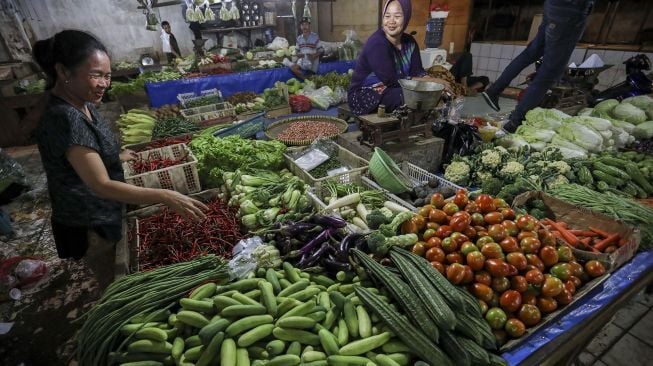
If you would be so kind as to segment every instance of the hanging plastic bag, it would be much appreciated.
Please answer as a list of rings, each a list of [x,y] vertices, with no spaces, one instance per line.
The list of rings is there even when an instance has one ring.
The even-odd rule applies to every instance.
[[[240,240],[234,247],[232,251],[232,259],[229,261],[230,275],[231,280],[243,278],[249,273],[253,271],[258,267],[264,267],[272,268],[280,266],[282,262],[280,258],[280,252],[274,246],[266,245],[260,237],[256,236],[251,238]]]
[[[434,135],[441,138],[445,141],[441,163],[443,166],[450,163],[455,154],[462,156],[472,154],[478,145],[483,143],[477,127],[462,122],[460,114],[464,102],[464,98],[456,98],[445,103],[445,106],[436,110],[437,116],[432,125],[432,130]]]
[[[289,47],[289,43],[288,40],[282,37],[275,37],[273,41],[268,45],[267,46],[268,49],[276,51],[277,50],[284,49]]]

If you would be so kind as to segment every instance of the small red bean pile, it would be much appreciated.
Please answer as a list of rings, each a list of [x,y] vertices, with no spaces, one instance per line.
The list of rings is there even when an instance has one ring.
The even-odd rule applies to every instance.
[[[340,131],[340,129],[337,124],[327,121],[304,120],[295,122],[289,124],[287,128],[278,134],[277,138],[281,140],[291,141],[312,140],[321,137],[330,137],[338,135]]]

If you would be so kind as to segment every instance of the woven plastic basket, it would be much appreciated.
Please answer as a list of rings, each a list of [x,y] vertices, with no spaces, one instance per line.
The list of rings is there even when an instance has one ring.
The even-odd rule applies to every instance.
[[[198,96],[193,93],[188,93],[178,94],[177,97],[182,107],[183,108],[187,108],[188,103],[203,98],[213,96],[217,97],[214,103],[218,103],[222,102],[222,94],[218,89],[214,88],[214,89],[205,90]]]
[[[397,164],[381,149],[377,147],[375,149],[369,164],[370,173],[379,185],[393,193],[397,194],[405,192],[411,189],[413,183],[404,177],[403,178],[403,173]]]
[[[308,171],[304,170],[295,163],[295,158],[308,148],[306,147],[299,147],[291,148],[284,155],[289,170],[295,175],[299,177],[313,188],[320,189],[324,182],[329,180],[344,184],[347,183],[359,182],[361,177],[364,175],[368,168],[368,161],[356,155],[338,144],[338,150],[337,159],[345,166],[349,168],[348,171],[331,176],[320,178],[315,178]]]
[[[219,120],[232,118],[237,115],[235,109],[229,102],[224,102],[222,103],[212,104],[210,105],[181,110],[180,112],[184,119],[201,126],[207,126],[213,124]]]
[[[339,130],[340,131],[332,136],[319,136],[323,138],[335,139],[339,135],[347,131],[348,125],[346,121],[335,117],[319,115],[310,115],[306,116],[288,118],[273,123],[266,128],[265,135],[270,139],[275,139],[280,141],[289,146],[303,146],[311,144],[315,139],[293,140],[289,140],[279,139],[278,136],[281,132],[287,129],[291,123],[303,121],[320,121],[331,122],[338,126]]]
[[[140,174],[134,174],[130,162],[124,162],[123,167],[125,174],[125,182],[140,187],[170,189],[184,194],[200,192],[201,188],[197,170],[197,160],[188,147],[184,144],[175,144],[156,149],[147,150],[137,153],[139,157],[144,159],[153,158],[160,158],[179,159],[186,156],[186,162],[166,168]]]

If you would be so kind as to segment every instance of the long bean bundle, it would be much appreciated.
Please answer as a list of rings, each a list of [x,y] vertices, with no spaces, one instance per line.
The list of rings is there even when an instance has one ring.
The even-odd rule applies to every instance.
[[[191,261],[160,267],[151,271],[131,274],[116,281],[109,286],[98,303],[89,312],[84,315],[85,321],[78,335],[77,359],[80,365],[102,366],[107,365],[109,352],[115,350],[118,341],[119,329],[133,317],[140,314],[146,314],[173,306],[180,298],[199,285],[211,281],[215,282],[228,280],[228,267],[225,261],[213,255],[209,255]]]
[[[560,186],[547,192],[548,193],[564,201],[596,211],[638,227],[641,232],[642,240],[640,246],[640,250],[647,250],[653,248],[653,209],[640,204],[631,199],[625,198],[609,192],[600,193],[579,185],[573,184],[569,184]]]

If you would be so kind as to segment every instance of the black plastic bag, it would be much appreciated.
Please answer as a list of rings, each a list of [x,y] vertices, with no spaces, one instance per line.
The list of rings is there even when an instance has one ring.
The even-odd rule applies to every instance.
[[[432,130],[434,135],[445,140],[441,162],[442,166],[449,164],[455,154],[462,156],[473,154],[476,148],[482,141],[477,127],[464,123],[451,124],[446,121],[435,121],[432,126]]]

